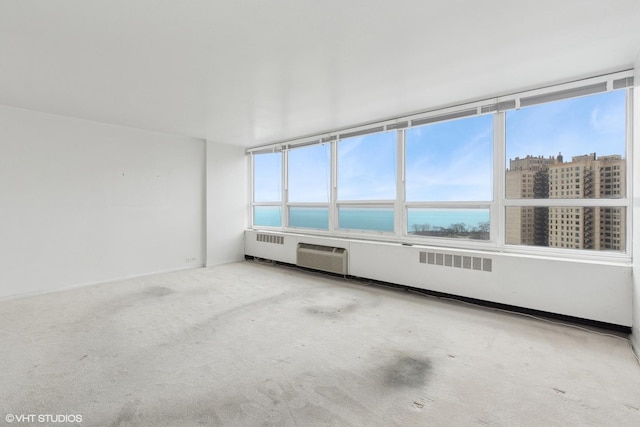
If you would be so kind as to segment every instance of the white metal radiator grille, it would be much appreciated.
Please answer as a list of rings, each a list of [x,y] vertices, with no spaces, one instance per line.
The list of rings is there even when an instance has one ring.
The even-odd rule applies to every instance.
[[[256,233],[256,240],[260,242],[270,243],[277,244],[284,244],[284,236],[258,233],[257,235]]]
[[[419,252],[419,262],[425,264],[437,265],[449,267],[468,269],[490,272],[492,271],[492,259],[488,258],[460,255],[456,255],[434,252]]]

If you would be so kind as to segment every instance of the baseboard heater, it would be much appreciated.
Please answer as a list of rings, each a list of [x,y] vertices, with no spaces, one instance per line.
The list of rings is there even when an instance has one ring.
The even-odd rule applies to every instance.
[[[298,266],[344,275],[348,275],[347,249],[342,248],[303,243],[298,243],[297,248],[297,258],[296,263]]]

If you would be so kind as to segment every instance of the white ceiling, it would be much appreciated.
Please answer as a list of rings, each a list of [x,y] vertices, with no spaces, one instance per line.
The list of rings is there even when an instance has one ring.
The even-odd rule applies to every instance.
[[[640,48],[640,0],[384,0],[33,0],[0,0],[0,104],[97,121],[202,138],[230,144],[255,146],[318,133],[448,105],[619,70],[631,68]]]

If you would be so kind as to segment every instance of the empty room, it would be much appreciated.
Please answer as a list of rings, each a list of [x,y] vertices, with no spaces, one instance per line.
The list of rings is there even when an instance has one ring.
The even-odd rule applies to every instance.
[[[0,424],[7,425],[148,426],[636,426],[640,424],[640,159],[640,4],[637,0],[491,1],[452,0],[344,1],[287,0],[207,1],[110,0],[0,1]]]

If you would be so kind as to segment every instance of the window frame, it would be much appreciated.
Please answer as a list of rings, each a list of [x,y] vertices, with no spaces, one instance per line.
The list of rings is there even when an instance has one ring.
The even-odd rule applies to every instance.
[[[291,150],[300,149],[313,145],[324,145],[331,144],[330,142],[319,142],[317,143],[305,143],[294,145],[287,145],[283,151],[283,164],[286,165],[286,172],[283,178],[285,187],[283,194],[283,211],[286,211],[286,222],[283,221],[283,228],[299,232],[314,231],[327,231],[332,230],[332,221],[331,208],[333,197],[333,156],[333,146],[329,145],[329,152],[330,156],[329,163],[329,174],[330,178],[329,187],[329,200],[326,202],[293,202],[289,201],[289,155]],[[328,212],[328,227],[326,230],[317,228],[297,226],[290,225],[290,208],[312,208],[314,207],[321,208],[326,208]]]
[[[494,114],[493,119],[493,139],[492,148],[493,158],[491,168],[492,179],[491,184],[491,200],[447,201],[407,201],[405,196],[403,202],[403,216],[402,237],[416,243],[439,245],[445,244],[453,247],[494,248],[498,246],[496,223],[494,219],[494,212],[496,208],[496,164],[496,151],[497,144],[496,133],[496,118]],[[464,238],[455,238],[428,236],[418,236],[409,234],[408,223],[409,209],[421,209],[489,209],[489,215],[490,231],[488,240],[480,240]],[[432,116],[427,115],[419,120],[428,121],[414,127],[418,127],[433,124],[462,120],[466,118],[493,115],[494,113],[481,112],[481,108],[473,106],[477,109],[477,114],[458,117],[455,110],[442,110]],[[406,191],[406,168],[404,164],[402,168],[403,191]],[[403,159],[406,159],[406,132],[403,133]]]
[[[396,153],[395,176],[395,199],[372,199],[368,200],[364,199],[352,200],[338,198],[339,174],[339,144],[343,140],[359,136],[373,135],[392,131],[393,129],[386,130],[386,128],[382,130],[378,127],[370,128],[366,127],[352,131],[340,135],[336,140],[334,144],[335,164],[334,175],[334,190],[333,211],[335,220],[333,230],[337,233],[343,233],[350,235],[376,236],[389,239],[397,238],[398,230],[398,200],[401,194],[398,183],[400,178],[400,170],[398,166],[400,165],[399,156],[402,152],[400,145],[399,131],[396,129],[396,134],[395,149]],[[393,213],[393,231],[378,230],[370,229],[346,228],[340,228],[340,207],[364,208],[379,209],[387,209],[391,208]]]
[[[282,152],[281,147],[273,147],[270,149],[266,149],[252,152],[250,158],[250,198],[251,196],[250,221],[251,227],[275,230],[280,230],[286,222],[285,217],[284,206],[283,202],[287,198],[283,190],[284,186],[284,175],[286,170],[286,166],[284,162],[284,158],[281,159],[280,182],[281,190],[281,201],[265,201],[255,202],[255,195],[256,188],[255,183],[255,155],[266,154],[273,154],[279,152],[282,157]],[[280,212],[281,226],[255,225],[255,207],[280,207]]]
[[[564,90],[558,90],[558,86],[526,92],[521,97],[540,98],[550,94],[550,100],[533,104],[540,105],[566,99],[571,99],[619,90],[625,91],[625,147],[624,160],[626,161],[625,194],[619,198],[548,198],[542,199],[508,198],[506,194],[506,175],[503,167],[499,177],[502,186],[500,198],[502,202],[501,213],[503,215],[502,228],[506,235],[506,209],[510,207],[577,208],[621,208],[625,210],[625,250],[617,252],[588,249],[561,248],[549,246],[537,246],[506,243],[506,236],[501,240],[501,246],[505,251],[533,255],[566,257],[593,260],[629,261],[632,255],[632,209],[631,196],[633,192],[632,184],[633,142],[632,138],[633,120],[633,86],[615,88],[614,80],[622,75],[632,76],[629,72],[620,72],[612,75],[583,80],[560,86]],[[554,94],[566,91],[578,91],[583,87],[593,87],[599,84],[606,84],[606,90],[558,99],[554,99]],[[506,147],[508,143],[506,133],[506,111],[500,113],[502,122],[501,126],[504,133],[501,144],[504,151],[501,161],[501,165],[505,165],[507,160]]]

